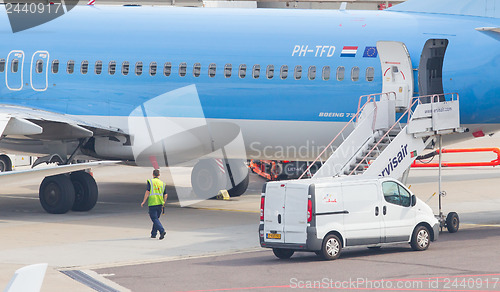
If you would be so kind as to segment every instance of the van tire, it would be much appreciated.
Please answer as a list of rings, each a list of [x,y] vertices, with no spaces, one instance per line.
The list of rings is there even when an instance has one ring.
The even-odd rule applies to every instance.
[[[321,252],[324,259],[327,260],[333,260],[337,259],[340,255],[342,248],[342,243],[337,235],[333,234],[330,234],[325,237],[322,244],[322,248]]]
[[[273,248],[273,252],[275,256],[281,259],[288,259],[294,254],[294,250],[288,249],[277,248]]]
[[[449,233],[455,233],[458,231],[459,227],[459,218],[457,213],[455,212],[449,212],[446,219],[446,226]]]
[[[429,230],[424,226],[417,226],[417,227],[413,233],[411,240],[411,246],[413,250],[418,251],[423,251],[427,249],[428,249],[429,245],[430,245],[431,237]]]

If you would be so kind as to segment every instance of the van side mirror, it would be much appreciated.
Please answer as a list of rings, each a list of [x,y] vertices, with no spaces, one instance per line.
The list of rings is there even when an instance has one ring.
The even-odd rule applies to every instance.
[[[411,205],[412,207],[416,205],[417,201],[417,199],[415,195],[412,195],[411,200]]]

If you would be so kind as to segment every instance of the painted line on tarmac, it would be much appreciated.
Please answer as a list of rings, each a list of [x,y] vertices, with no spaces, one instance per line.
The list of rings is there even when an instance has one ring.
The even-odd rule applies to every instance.
[[[168,262],[184,260],[196,259],[220,256],[240,254],[254,252],[263,252],[268,250],[258,246],[252,248],[231,250],[204,254],[192,255],[187,255],[167,257],[146,260],[142,260],[123,262],[104,264],[87,265],[83,266],[67,268],[67,270],[76,270],[74,269],[83,270],[96,270],[100,269],[121,267],[148,264]],[[60,270],[66,270],[65,268]]]

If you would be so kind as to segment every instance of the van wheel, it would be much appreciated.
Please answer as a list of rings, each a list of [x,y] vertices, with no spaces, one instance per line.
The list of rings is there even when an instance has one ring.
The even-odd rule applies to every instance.
[[[324,259],[327,260],[332,260],[337,259],[340,255],[342,248],[342,244],[340,240],[337,235],[331,234],[330,233],[323,241],[322,248],[321,252]]]
[[[426,250],[429,247],[430,243],[430,234],[428,230],[425,226],[418,226],[415,230],[412,236],[411,242],[411,246],[413,250],[420,251]]]
[[[459,218],[457,213],[455,212],[449,212],[446,219],[446,226],[449,233],[454,233],[458,231],[459,227]]]
[[[289,249],[273,248],[273,252],[275,256],[281,259],[288,259],[294,254],[294,250]]]

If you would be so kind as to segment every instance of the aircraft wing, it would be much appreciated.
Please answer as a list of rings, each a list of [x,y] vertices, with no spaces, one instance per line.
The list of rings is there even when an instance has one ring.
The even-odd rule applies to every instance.
[[[108,127],[80,120],[72,116],[50,112],[34,108],[5,105],[0,105],[0,137],[9,136],[21,136],[33,139],[52,140],[67,140],[85,138],[96,136],[108,136],[125,135],[120,129]]]
[[[78,171],[97,167],[113,165],[119,163],[119,161],[96,161],[94,162],[82,163],[66,165],[45,167],[41,168],[36,168],[25,170],[4,172],[0,172],[0,185],[6,185],[10,183],[16,183],[18,184],[20,180],[27,178],[32,178],[35,176],[39,176],[42,178],[46,176],[50,176]]]

